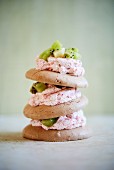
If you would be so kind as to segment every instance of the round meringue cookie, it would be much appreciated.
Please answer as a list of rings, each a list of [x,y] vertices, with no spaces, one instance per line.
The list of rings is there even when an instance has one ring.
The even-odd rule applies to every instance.
[[[28,70],[25,75],[26,77],[26,78],[40,82],[56,85],[71,87],[81,88],[85,88],[89,85],[88,84],[87,80],[83,77],[78,77],[67,74],[62,74],[51,71],[44,70],[40,71],[34,68],[33,68],[29,70]]]
[[[42,141],[56,142],[73,141],[85,139],[91,137],[91,128],[90,130],[87,126],[81,127],[76,128],[68,130],[46,130],[41,127],[39,127],[35,126],[29,125],[25,127],[23,131],[23,137],[28,139]]]

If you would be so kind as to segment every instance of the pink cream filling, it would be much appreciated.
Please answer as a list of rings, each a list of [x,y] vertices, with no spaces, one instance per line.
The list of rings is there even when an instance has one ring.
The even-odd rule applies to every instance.
[[[66,58],[55,58],[50,56],[48,59],[48,61],[46,61],[42,59],[37,58],[36,61],[36,69],[39,70],[47,70],[61,73],[62,74],[68,74],[73,75],[78,77],[79,76],[83,76],[85,73],[85,71],[83,67],[82,66],[82,62],[79,60],[72,59]]]
[[[86,119],[84,115],[83,116],[83,111],[81,110],[78,111],[68,115],[59,117],[57,121],[53,126],[49,127],[48,127],[44,125],[38,120],[31,120],[32,127],[33,126],[39,126],[46,130],[51,129],[63,130],[64,129],[71,129],[79,127],[82,127],[86,125]]]
[[[67,88],[63,87],[62,89],[58,88],[53,85],[53,86],[48,87],[48,88],[41,93],[32,94],[32,95],[29,100],[28,103],[32,106],[45,105],[49,105],[51,106],[67,102],[72,100],[77,99],[81,97],[81,92],[77,90],[74,88]]]

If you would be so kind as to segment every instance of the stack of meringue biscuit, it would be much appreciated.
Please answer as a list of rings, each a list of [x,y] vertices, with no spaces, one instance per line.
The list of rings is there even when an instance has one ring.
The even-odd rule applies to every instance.
[[[91,130],[86,124],[86,118],[84,115],[83,110],[84,106],[88,103],[88,99],[84,96],[80,92],[79,88],[84,88],[88,86],[88,82],[84,77],[85,71],[82,65],[80,58],[81,57],[77,48],[63,48],[62,44],[58,41],[55,41],[52,46],[39,55],[36,59],[36,67],[26,72],[26,78],[30,79],[35,81],[31,87],[30,92],[32,93],[27,105],[25,106],[24,110],[24,114],[26,117],[31,119],[30,124],[24,128],[23,133],[23,137],[34,140],[43,141],[59,142],[66,141],[73,141],[87,138],[91,136]]]

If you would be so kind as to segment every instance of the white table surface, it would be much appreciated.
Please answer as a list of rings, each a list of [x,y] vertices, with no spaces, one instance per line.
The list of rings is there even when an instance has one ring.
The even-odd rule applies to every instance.
[[[58,169],[65,170],[104,170],[114,170],[114,116],[106,116],[88,117],[88,124],[93,130],[93,136],[88,139],[77,141],[57,143],[49,142],[43,142],[27,140],[22,138],[21,133],[22,129],[28,124],[29,120],[24,117],[15,117],[9,116],[11,117],[0,116],[0,170],[45,170],[60,170]]]

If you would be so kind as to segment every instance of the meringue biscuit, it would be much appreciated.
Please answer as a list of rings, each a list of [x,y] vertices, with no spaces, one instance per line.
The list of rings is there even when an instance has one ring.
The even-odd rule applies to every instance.
[[[45,70],[41,71],[36,70],[38,69],[33,68],[29,70],[28,70],[25,75],[26,77],[26,78],[40,82],[51,84],[64,86],[71,87],[84,88],[88,86],[88,82],[87,81],[84,77],[80,77],[72,76],[68,74],[62,74],[50,71]]]
[[[28,139],[42,141],[56,142],[73,141],[85,139],[90,137],[91,135],[91,128],[90,130],[87,126],[76,128],[69,130],[44,130],[43,128],[30,125],[29,125],[25,127],[23,131],[23,137]]]
[[[72,100],[72,101],[57,105],[53,106],[40,105],[38,106],[32,106],[28,104],[25,107],[23,111],[24,115],[28,118],[30,118],[35,120],[46,119],[58,117],[63,116],[70,114],[72,114],[72,113],[81,109],[86,105],[87,105],[88,101],[88,100],[85,96],[81,96],[81,98],[74,100]]]

